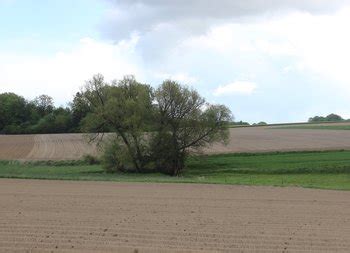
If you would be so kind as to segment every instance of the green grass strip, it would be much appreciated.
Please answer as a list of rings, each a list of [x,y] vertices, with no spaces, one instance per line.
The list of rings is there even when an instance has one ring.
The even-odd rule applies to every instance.
[[[25,163],[6,161],[0,161],[0,178],[9,178],[38,179],[73,180],[109,181],[124,182],[194,183],[226,184],[235,185],[258,185],[281,186],[294,186],[327,189],[346,190],[350,190],[350,151],[324,151],[320,152],[295,152],[277,153],[279,152],[256,154],[230,154],[203,156],[191,157],[187,163],[187,167],[184,173],[178,177],[172,177],[158,173],[138,174],[133,174],[117,173],[111,174],[105,173],[100,165],[87,165],[80,161],[47,162]]]

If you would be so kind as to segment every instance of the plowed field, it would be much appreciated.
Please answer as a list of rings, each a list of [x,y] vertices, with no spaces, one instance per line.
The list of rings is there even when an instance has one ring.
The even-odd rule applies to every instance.
[[[230,129],[230,140],[229,145],[215,144],[203,151],[206,153],[223,153],[246,152],[290,151],[327,150],[336,150],[343,149],[350,150],[350,130],[332,130],[310,129],[275,129],[272,127],[249,127],[245,128],[234,128]],[[32,135],[12,136],[0,135],[0,160],[9,160],[13,159],[24,160],[76,160],[81,159],[84,154],[98,154],[96,147],[88,143],[82,134],[45,134],[43,135]]]
[[[149,184],[127,183],[14,180],[0,179],[0,252],[150,252],[311,252],[350,252],[350,192],[318,190],[310,189],[209,185],[171,184]]]
[[[33,149],[34,145],[34,135],[18,135],[14,136],[8,135],[0,135],[0,160],[25,159],[28,155]]]
[[[77,160],[82,158],[85,154],[89,154],[93,155],[98,153],[96,147],[88,142],[84,135],[80,134],[42,134],[40,135],[0,135],[0,160]]]
[[[208,153],[223,153],[246,152],[259,152],[282,151],[295,151],[328,150],[339,150],[341,149],[350,150],[350,130],[331,130],[309,129],[279,129],[271,127],[248,127],[246,128],[236,128],[230,129],[230,140],[228,145],[216,144],[205,151]]]

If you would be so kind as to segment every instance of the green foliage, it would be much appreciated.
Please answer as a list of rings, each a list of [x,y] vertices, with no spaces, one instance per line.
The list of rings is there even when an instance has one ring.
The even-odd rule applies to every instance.
[[[35,125],[31,126],[30,130],[27,132],[34,133],[65,133],[70,132],[70,131],[72,124],[71,113],[69,109],[67,108],[60,108],[62,107],[54,109],[51,113],[50,113],[41,118]]]
[[[73,131],[78,132],[82,130],[81,127],[81,123],[84,118],[91,112],[91,108],[88,102],[85,98],[81,92],[77,92],[74,98],[72,103],[70,104],[72,112],[72,119]]]
[[[266,122],[262,121],[260,122],[251,124],[253,125],[251,126],[264,126],[268,125]]]
[[[328,114],[330,115],[326,116],[326,120],[329,121],[341,121],[345,120],[340,116],[335,114]]]
[[[118,172],[118,171],[123,172],[127,172],[134,171],[135,169],[133,165],[132,159],[129,153],[125,147],[122,143],[118,138],[111,138],[113,139],[109,140],[105,143],[103,148],[104,150],[102,157],[102,162],[104,170],[109,173]]]
[[[45,94],[39,96],[34,99],[33,103],[36,107],[36,109],[39,115],[42,117],[51,113],[53,110],[54,109],[53,98],[47,95],[43,95]]]
[[[250,124],[248,122],[240,121],[235,122],[234,120],[234,122],[230,122],[230,126],[249,126]]]
[[[153,108],[152,101],[152,91],[149,85],[145,85],[137,82],[134,77],[128,76],[120,81],[115,81],[110,85],[105,83],[102,75],[96,75],[86,84],[83,96],[91,107],[91,113],[87,115],[83,122],[86,130],[93,133],[99,133],[103,132],[107,129],[115,133],[117,137],[113,141],[116,145],[106,145],[106,155],[103,160],[108,171],[112,169],[112,163],[116,163],[112,170],[123,170],[140,172],[144,170],[148,167],[150,153],[147,138],[145,134],[152,122],[152,112]],[[109,163],[106,159],[110,159]]]
[[[0,95],[0,133],[12,132],[17,130],[20,125],[28,120],[28,115],[26,106],[26,102],[24,98],[13,93],[4,93]]]
[[[179,175],[183,170],[190,151],[197,151],[216,140],[225,142],[228,138],[228,126],[232,119],[230,110],[222,105],[210,105],[196,91],[170,80],[164,81],[160,87],[155,90],[149,85],[137,82],[133,76],[126,76],[123,80],[106,83],[103,76],[98,74],[88,81],[82,91],[77,93],[69,108],[54,107],[53,99],[46,95],[41,95],[29,102],[13,93],[0,94],[0,133],[11,134],[34,133],[65,133],[79,131],[97,133],[113,132],[116,136],[113,145],[106,145],[105,150],[104,162],[107,171],[127,171],[144,172],[156,169],[161,172],[173,175]]]
[[[313,117],[309,118],[308,122],[338,122],[344,121],[344,119],[340,116],[336,114],[332,114],[334,113],[327,115],[326,117],[318,116]]]
[[[253,185],[296,186],[329,189],[350,190],[350,151],[330,151],[326,152],[298,152],[255,154],[233,154],[189,157],[187,167],[180,177],[172,177],[158,173],[149,173],[145,174],[137,173],[105,173],[104,169],[99,165],[83,165],[87,163],[81,161],[65,162],[66,161],[52,163],[40,162],[22,164],[18,162],[12,162],[0,161],[0,178],[60,179],[69,180],[96,180],[126,182],[157,182],[180,183],[203,183]]]
[[[83,156],[83,160],[86,164],[91,165],[100,164],[100,160],[95,156],[87,154]]]
[[[152,145],[153,156],[157,164],[158,170],[171,175],[179,175],[184,168],[186,159],[188,157],[190,150],[198,150],[215,141],[223,141],[227,140],[228,134],[228,125],[232,118],[230,110],[226,107],[222,105],[211,105],[206,103],[204,99],[196,91],[182,86],[178,83],[173,81],[167,80],[155,91],[157,125]]]
[[[73,166],[77,166],[90,165],[84,160],[36,160],[30,161],[9,161],[12,165],[13,163],[15,164],[29,166],[51,166],[58,167]]]
[[[24,98],[12,93],[4,93],[0,95],[0,133],[5,134],[22,134],[45,133],[65,133],[75,131],[77,122],[73,122],[72,111],[68,108],[61,108],[63,107],[56,108],[54,107],[52,98],[46,95],[42,95],[31,101],[26,101]]]
[[[178,176],[184,168],[185,162],[190,150],[197,150],[214,141],[226,141],[228,134],[227,127],[232,118],[230,110],[222,105],[209,105],[197,92],[170,80],[165,81],[155,92],[150,86],[137,82],[134,77],[128,76],[119,81],[114,81],[110,84],[106,83],[102,75],[95,75],[86,85],[82,94],[83,98],[91,108],[91,112],[83,119],[84,127],[88,132],[100,133],[108,129],[115,133],[116,137],[112,142],[106,145],[103,159],[106,171],[125,171],[146,172],[156,169],[160,172]]]

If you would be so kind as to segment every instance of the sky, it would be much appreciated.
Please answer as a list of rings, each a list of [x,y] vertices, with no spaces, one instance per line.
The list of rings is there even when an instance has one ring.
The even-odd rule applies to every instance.
[[[312,116],[336,113],[350,119],[350,0],[217,0],[48,0],[0,0],[0,92],[14,92],[30,100],[43,93],[52,96],[57,106],[65,106],[93,74],[102,73],[107,81],[121,78],[125,75],[134,75],[138,81],[150,84],[156,88],[166,78],[176,80],[197,90],[211,103],[225,104],[231,109],[237,121],[278,123],[283,122],[302,122]]]

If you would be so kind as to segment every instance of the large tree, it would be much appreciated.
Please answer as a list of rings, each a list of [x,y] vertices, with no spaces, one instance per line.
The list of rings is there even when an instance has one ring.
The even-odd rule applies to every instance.
[[[151,121],[152,103],[152,94],[150,86],[138,83],[133,76],[128,76],[119,81],[113,81],[110,85],[105,82],[102,75],[96,75],[89,81],[88,81],[82,94],[89,103],[92,112],[84,119],[85,129],[91,132],[99,133],[107,131],[112,131],[116,137],[112,140],[118,143],[119,160],[117,165],[119,170],[134,170],[137,172],[143,171],[147,166],[149,159],[149,148],[147,144],[145,133]]]
[[[113,162],[108,166],[115,166],[116,170],[141,172],[152,169],[173,175],[181,173],[184,168],[186,159],[191,152],[202,148],[215,141],[226,141],[228,136],[228,125],[232,118],[230,110],[222,105],[209,105],[197,92],[172,81],[166,81],[155,91],[148,85],[137,82],[134,77],[126,77],[119,81],[115,81],[110,84],[106,83],[102,75],[96,75],[86,84],[85,88],[81,94],[91,108],[91,112],[83,120],[85,129],[94,133],[102,133],[106,131],[112,131],[115,137],[111,139],[105,153],[106,159]]]
[[[153,151],[160,171],[173,175],[178,175],[184,168],[186,159],[190,152],[200,149],[215,141],[226,141],[228,136],[228,125],[232,118],[230,110],[226,106],[220,105],[210,105],[195,91],[183,86],[176,82],[167,79],[155,92],[155,99],[157,107],[157,130],[153,142]]]

